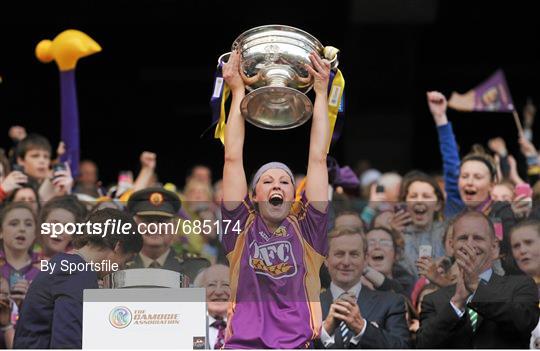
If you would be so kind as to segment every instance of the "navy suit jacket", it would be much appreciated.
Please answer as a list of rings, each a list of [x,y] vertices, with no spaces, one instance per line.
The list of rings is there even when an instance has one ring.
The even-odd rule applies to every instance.
[[[96,272],[90,270],[86,271],[76,271],[71,274],[61,271],[60,266],[62,260],[67,260],[68,263],[84,263],[83,259],[77,255],[61,253],[53,257],[50,261],[57,264],[52,274],[44,271],[40,272],[30,285],[20,313],[16,328],[14,343],[14,348],[33,349],[59,349],[63,348],[82,349],[82,325],[83,289],[98,289],[98,277]]]
[[[405,315],[406,310],[404,298],[400,295],[391,292],[371,290],[365,286],[362,286],[358,299],[358,304],[360,312],[367,323],[365,331],[358,345],[349,344],[349,348],[375,348],[390,349],[394,348],[403,349],[410,348],[411,342]],[[321,304],[324,320],[327,316],[333,300],[330,288],[321,294]],[[343,349],[344,345],[340,333],[336,330],[334,337],[335,343],[332,348],[339,349]],[[324,347],[321,341],[317,340],[316,345],[319,349]]]

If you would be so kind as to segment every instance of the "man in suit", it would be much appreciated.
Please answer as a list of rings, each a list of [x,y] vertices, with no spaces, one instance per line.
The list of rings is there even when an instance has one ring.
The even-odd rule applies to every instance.
[[[531,332],[537,324],[539,315],[538,302],[538,294],[534,282],[530,277],[523,275],[500,276],[493,272],[492,264],[499,254],[499,248],[492,222],[481,212],[473,211],[465,211],[457,216],[453,225],[452,244],[459,271],[456,284],[446,287],[426,296],[423,301],[420,319],[420,328],[417,334],[417,348],[507,348],[528,348]]]
[[[180,258],[171,246],[174,238],[177,234],[174,230],[178,219],[177,214],[181,206],[181,202],[177,194],[158,187],[139,190],[131,195],[127,204],[128,211],[133,215],[135,220],[140,227],[143,235],[143,247],[141,251],[132,262],[128,263],[127,268],[157,268],[175,271],[186,275],[192,283],[200,270],[210,266],[210,262],[202,257],[190,257]]]
[[[399,295],[389,292],[372,291],[361,283],[361,279],[365,265],[365,257],[367,250],[367,244],[360,228],[335,227],[329,234],[329,252],[325,262],[331,277],[330,288],[320,295],[324,321],[322,326],[320,342],[316,342],[318,347],[343,349],[344,348],[397,348],[402,349],[410,347],[410,337],[405,316],[406,309],[404,299]]]
[[[201,287],[206,289],[206,295],[208,318],[208,345],[209,349],[221,349],[224,344],[225,331],[227,324],[227,313],[230,302],[230,296],[231,292],[230,288],[229,271],[229,267],[222,264],[217,264],[209,267],[200,272],[193,284],[197,287]]]

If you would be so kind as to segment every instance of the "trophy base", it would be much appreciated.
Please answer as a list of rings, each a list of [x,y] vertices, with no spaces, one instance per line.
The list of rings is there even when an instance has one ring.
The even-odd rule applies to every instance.
[[[266,86],[254,90],[244,97],[241,103],[241,112],[245,119],[252,124],[263,129],[274,130],[283,130],[295,128],[305,123],[312,116],[313,110],[313,106],[309,98],[301,92],[293,88],[285,87]]]

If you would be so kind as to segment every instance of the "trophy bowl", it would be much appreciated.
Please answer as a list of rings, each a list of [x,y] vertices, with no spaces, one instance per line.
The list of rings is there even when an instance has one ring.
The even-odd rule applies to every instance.
[[[241,59],[241,75],[249,92],[241,102],[241,113],[248,122],[263,129],[278,130],[290,129],[301,125],[309,119],[313,112],[313,104],[305,94],[313,87],[313,78],[305,68],[306,64],[312,65],[308,55],[314,51],[324,57],[324,47],[315,37],[304,31],[293,27],[281,25],[267,25],[250,29],[241,34],[233,43],[232,50],[239,50]],[[331,66],[334,70],[338,64],[336,54],[331,61]],[[220,56],[220,61],[228,54]]]

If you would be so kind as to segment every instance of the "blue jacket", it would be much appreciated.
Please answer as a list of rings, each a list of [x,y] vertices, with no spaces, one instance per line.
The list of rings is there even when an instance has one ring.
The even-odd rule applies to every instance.
[[[443,175],[445,183],[445,189],[447,196],[444,212],[445,218],[452,218],[466,206],[461,199],[458,186],[460,167],[461,162],[455,137],[450,121],[448,124],[437,127],[438,133],[440,150],[443,163]]]
[[[82,325],[83,289],[98,289],[98,280],[97,273],[90,270],[76,271],[71,274],[60,269],[62,260],[68,263],[85,263],[83,259],[77,255],[61,253],[53,257],[49,263],[57,263],[52,275],[45,271],[40,272],[30,286],[23,304],[17,325],[14,342],[14,348],[33,349],[65,348],[82,349]]]

